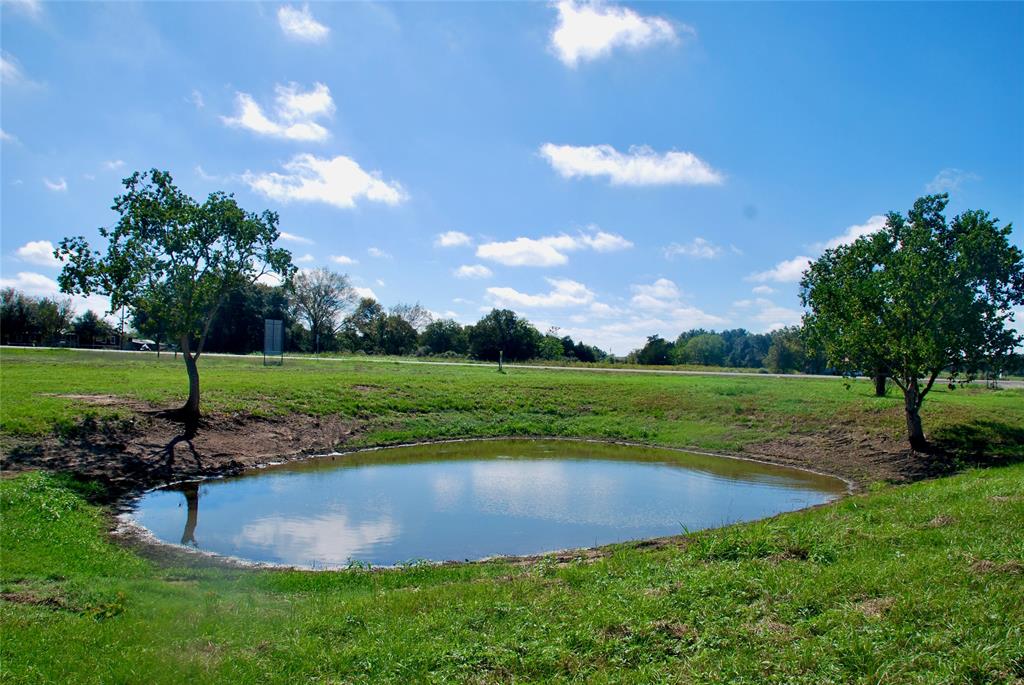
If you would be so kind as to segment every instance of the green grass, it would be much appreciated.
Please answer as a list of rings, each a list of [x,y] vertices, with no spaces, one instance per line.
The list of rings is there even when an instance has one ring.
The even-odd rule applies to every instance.
[[[745,446],[770,439],[839,429],[897,438],[904,432],[902,397],[874,398],[869,383],[846,384],[838,379],[685,376],[515,369],[499,375],[490,367],[412,365],[364,361],[289,361],[282,367],[263,367],[260,358],[205,357],[200,361],[204,410],[217,413],[341,415],[361,427],[359,445],[459,437],[533,435],[606,438],[720,450],[742,450]],[[181,402],[187,385],[182,362],[167,354],[160,362],[154,356],[4,349],[0,358],[0,437],[23,440],[73,430],[85,420],[125,419],[131,414],[123,408],[99,407],[60,395],[110,394],[167,408]],[[939,388],[927,397],[923,411],[926,432],[962,450],[1001,454],[1019,452],[1024,441],[1024,390],[956,389]]]
[[[105,516],[61,478],[34,473],[0,481],[2,511],[0,589],[0,661],[4,683],[471,682],[1014,683],[1024,676],[1024,464],[905,486],[889,486],[820,509],[698,534],[689,546],[651,550],[623,546],[599,562],[516,567],[500,563],[446,567],[415,566],[401,571],[312,573],[179,568],[154,565],[107,541]]]
[[[12,683],[461,682],[1020,683],[1024,667],[1024,463],[905,486],[878,486],[828,507],[693,535],[689,545],[657,549],[623,545],[595,563],[482,564],[441,567],[418,565],[398,571],[301,572],[236,570],[149,562],[108,539],[108,512],[88,502],[89,487],[62,476],[30,473],[0,480],[0,681]],[[524,435],[603,437],[715,449],[738,449],[767,439],[839,429],[893,437],[902,431],[901,398],[873,398],[870,386],[831,380],[661,376],[513,369],[501,376],[491,368],[420,366],[353,361],[289,362],[282,368],[263,368],[257,359],[204,358],[201,363],[206,411],[224,413],[342,415],[361,425],[361,444],[449,437]],[[179,359],[4,349],[0,358],[0,437],[25,443],[90,422],[130,420],[130,410],[99,407],[60,395],[108,395],[167,407],[181,401],[186,379]],[[961,451],[1020,455],[1024,425],[1024,391],[939,390],[925,400],[925,430]]]

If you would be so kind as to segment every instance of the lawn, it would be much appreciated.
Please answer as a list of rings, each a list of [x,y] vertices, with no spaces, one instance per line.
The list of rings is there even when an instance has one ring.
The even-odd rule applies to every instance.
[[[1002,454],[1010,464],[902,486],[877,483],[830,506],[700,533],[668,546],[618,545],[599,558],[410,567],[388,571],[303,572],[231,569],[163,555],[158,562],[110,538],[110,510],[92,503],[96,487],[65,476],[31,472],[0,479],[0,681],[13,683],[350,682],[539,682],[1020,683],[1024,673],[1024,464],[1012,463],[1023,451],[1024,391],[940,388],[924,403],[925,428],[958,450]],[[839,380],[660,376],[515,369],[500,375],[493,368],[418,366],[353,361],[289,362],[282,368],[263,368],[259,359],[203,358],[204,406],[213,416],[233,413],[343,415],[360,425],[358,445],[436,438],[508,435],[554,435],[625,439],[669,445],[740,451],[774,439],[842,430],[893,438],[903,429],[900,397],[874,398],[867,383],[847,387]],[[134,405],[174,406],[185,394],[184,369],[171,358],[58,351],[3,350],[0,360],[0,435],[7,444],[24,444],[110,420],[129,420]],[[115,396],[108,405],[70,396]]]
[[[261,358],[205,357],[200,363],[205,411],[287,417],[291,413],[346,416],[361,426],[357,444],[369,445],[441,438],[524,435],[608,438],[705,449],[737,451],[768,440],[837,429],[898,439],[905,429],[900,391],[882,399],[874,397],[869,383],[832,379],[612,374],[598,372],[514,369],[499,375],[493,367],[410,365],[353,360],[287,361],[283,367],[263,367]],[[0,358],[0,437],[30,439],[76,428],[86,416],[101,419],[128,414],[116,404],[102,407],[68,395],[108,395],[167,408],[182,402],[187,386],[183,365],[171,355],[138,355],[4,349]],[[1024,441],[1024,391],[935,387],[922,408],[926,430],[932,437],[968,451],[983,446],[987,454],[1019,452]]]

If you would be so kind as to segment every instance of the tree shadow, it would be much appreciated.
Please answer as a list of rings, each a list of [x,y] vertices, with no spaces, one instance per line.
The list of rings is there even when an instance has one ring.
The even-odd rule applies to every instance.
[[[1024,461],[1024,427],[994,420],[978,419],[972,421],[942,427],[933,432],[930,437],[935,446],[967,465],[976,466],[998,466]]]

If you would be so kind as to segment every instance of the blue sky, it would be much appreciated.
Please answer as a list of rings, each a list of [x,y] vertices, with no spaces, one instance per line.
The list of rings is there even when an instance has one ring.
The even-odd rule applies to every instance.
[[[56,272],[45,245],[112,223],[111,202],[128,172],[155,167],[170,170],[181,187],[198,198],[223,188],[250,210],[274,209],[299,266],[336,268],[386,305],[419,301],[434,312],[470,323],[493,306],[510,306],[544,330],[549,326],[622,354],[654,332],[672,338],[687,327],[743,327],[760,332],[800,320],[796,280],[808,256],[874,229],[886,211],[904,210],[930,189],[950,191],[952,212],[979,207],[1016,226],[1024,219],[1024,11],[1023,4],[724,4],[424,3],[386,4],[158,3],[2,3],[1,199],[1,281],[39,295],[54,292]]]

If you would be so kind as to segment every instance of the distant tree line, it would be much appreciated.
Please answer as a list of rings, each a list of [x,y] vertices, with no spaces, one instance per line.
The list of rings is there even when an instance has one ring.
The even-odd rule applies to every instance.
[[[788,372],[825,373],[827,369],[823,355],[811,351],[806,344],[800,326],[779,329],[770,333],[753,333],[741,328],[726,330],[719,332],[696,328],[683,332],[673,342],[656,335],[649,336],[645,345],[627,356],[628,362],[646,365],[680,365],[684,364],[752,369],[765,368],[773,372]]]
[[[7,345],[71,345],[83,347],[114,347],[118,346],[117,332],[109,323],[94,312],[88,311],[76,318],[71,298],[32,297],[12,288],[0,289],[0,340]]]

